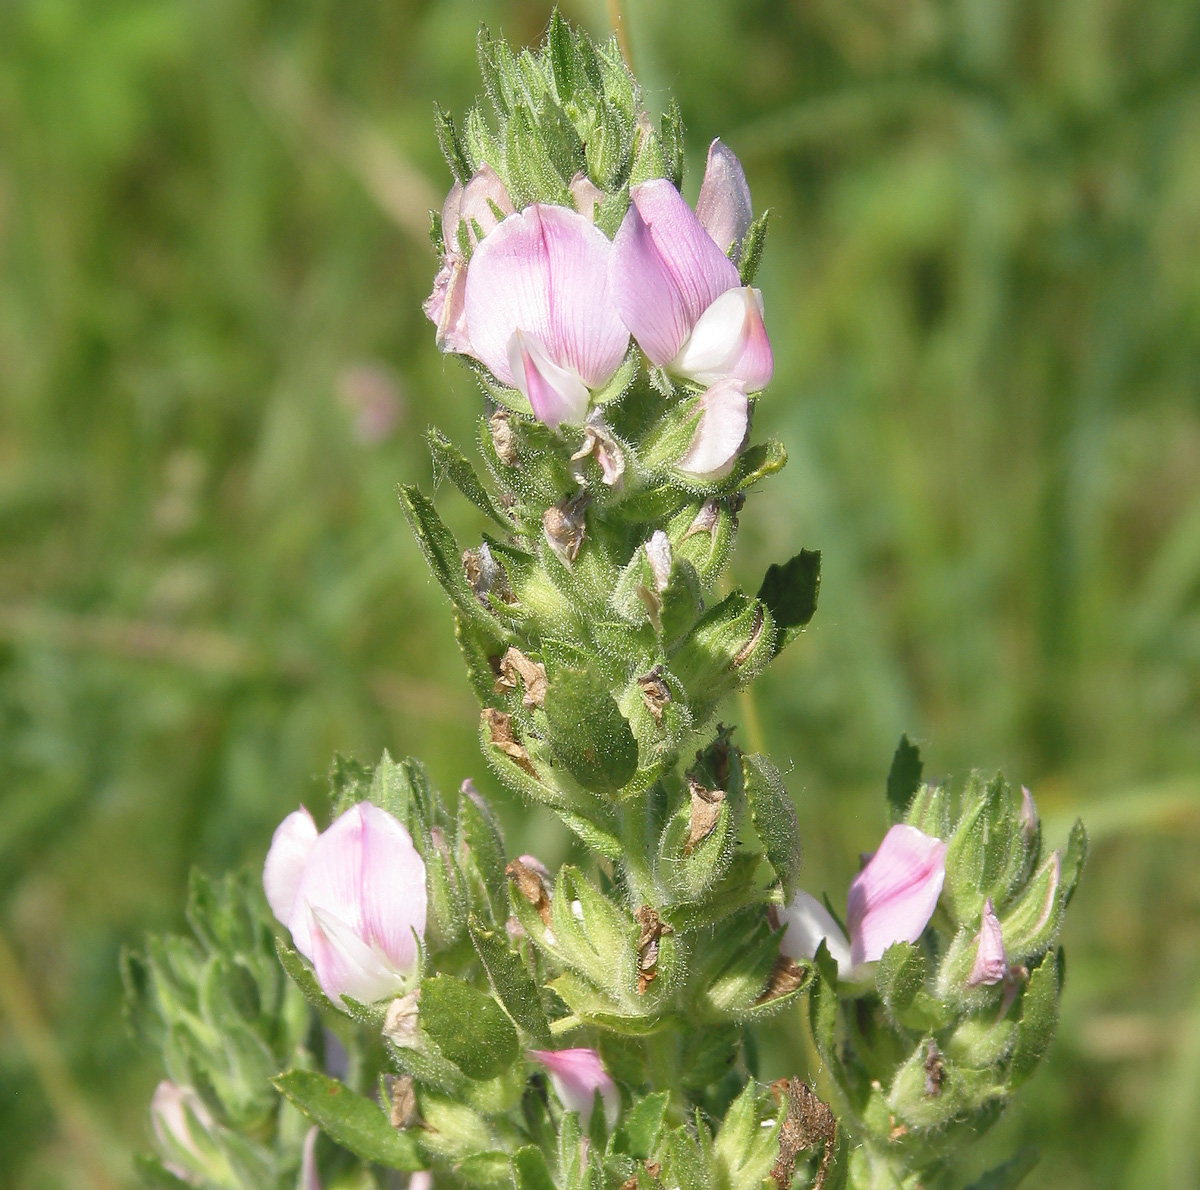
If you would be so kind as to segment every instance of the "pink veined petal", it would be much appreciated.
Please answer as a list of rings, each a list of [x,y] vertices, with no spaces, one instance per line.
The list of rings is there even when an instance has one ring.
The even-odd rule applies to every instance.
[[[712,385],[699,399],[702,415],[688,449],[676,464],[677,469],[699,479],[715,479],[727,474],[732,467],[747,433],[749,414],[748,398],[744,388],[737,381],[725,380]]]
[[[972,971],[967,981],[967,986],[994,985],[1002,981],[1008,970],[1007,958],[1002,936],[1001,926],[990,898],[985,902],[977,945],[977,952]]]
[[[472,247],[479,242],[472,222],[477,223],[484,236],[488,235],[502,219],[514,212],[514,206],[503,182],[491,167],[485,164],[470,178],[462,192],[458,217],[467,221],[468,233]],[[498,209],[500,217],[495,214]]]
[[[447,253],[456,253],[458,249],[458,240],[457,236],[463,190],[463,186],[459,181],[455,180],[450,189],[444,202],[442,210],[442,231],[444,248]]]
[[[676,357],[701,315],[722,293],[741,284],[736,268],[722,252],[669,180],[655,179],[633,187],[628,211],[613,243],[612,289],[621,317],[651,362],[663,367]]]
[[[527,1056],[544,1067],[549,1074],[555,1091],[564,1107],[579,1114],[584,1128],[590,1118],[596,1091],[600,1092],[606,1119],[610,1130],[615,1124],[620,1112],[620,1096],[615,1084],[604,1068],[598,1052],[593,1049],[581,1047],[555,1051],[529,1050]]]
[[[590,399],[588,388],[572,369],[560,366],[551,359],[545,347],[536,336],[518,329],[514,331],[509,344],[508,358],[515,385],[528,399],[535,415],[553,430],[563,422],[581,422],[585,416]]]
[[[312,950],[311,959],[318,982],[325,993],[336,1005],[343,995],[367,1004],[393,997],[404,989],[407,973],[395,969],[353,929],[330,913],[314,906],[309,906],[309,934]]]
[[[516,377],[510,361],[509,345],[516,330],[537,338],[554,364],[574,370],[587,388],[601,388],[614,374],[627,350],[628,333],[617,314],[609,289],[608,262],[613,247],[602,233],[578,213],[562,207],[535,204],[505,219],[479,246],[469,263],[466,292],[467,328],[475,354],[502,383],[515,387]]]
[[[263,885],[268,902],[276,918],[284,924],[288,922],[304,867],[318,838],[318,831],[310,813],[303,807],[287,816],[276,829],[264,864]]]
[[[314,1126],[306,1134],[303,1149],[299,1186],[299,1190],[322,1190],[318,1175],[318,1168],[316,1158],[316,1144],[320,1129]]]
[[[458,254],[446,256],[435,278],[433,290],[421,307],[436,328],[435,342],[440,351],[472,355],[465,314],[466,268]]]
[[[847,920],[851,938],[851,955],[854,966],[878,960],[889,946],[898,941],[916,942],[933,915],[944,883],[946,844],[906,824],[897,824],[890,829],[871,860],[851,883],[848,897]]]
[[[847,979],[851,970],[850,944],[843,931],[824,904],[803,890],[797,890],[785,908],[779,912],[780,921],[787,927],[780,945],[780,952],[795,960],[814,959],[822,941],[837,964],[839,976]]]
[[[712,384],[721,379],[737,379],[750,391],[758,391],[767,385],[773,373],[773,356],[763,319],[763,306],[761,292],[748,286],[726,291],[704,311],[684,346],[669,366],[670,370],[702,384]]]
[[[309,909],[314,906],[332,915],[361,938],[364,934],[361,900],[363,843],[362,804],[352,807],[337,818],[319,837],[310,854],[301,877],[287,924],[296,948],[315,963],[310,936],[311,915]]]
[[[705,173],[695,210],[698,219],[722,251],[727,254],[732,244],[740,245],[752,221],[753,216],[750,190],[741,163],[734,153],[719,138],[713,140],[709,148]]]
[[[416,938],[424,938],[427,904],[425,865],[406,828],[392,815],[370,803],[361,803],[363,821],[361,882],[361,900],[364,941],[384,956],[392,967],[401,971],[411,971],[418,960]]]

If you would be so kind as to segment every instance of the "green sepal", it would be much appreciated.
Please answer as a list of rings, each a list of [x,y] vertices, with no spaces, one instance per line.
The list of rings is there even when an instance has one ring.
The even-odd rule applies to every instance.
[[[468,182],[473,172],[454,125],[453,117],[438,104],[435,108],[435,129],[440,148],[450,170],[457,181],[464,185]]]
[[[729,475],[715,484],[712,490],[717,493],[728,494],[745,490],[764,478],[783,469],[787,461],[787,453],[781,442],[771,439],[765,442],[754,444],[742,452]]]
[[[333,1004],[321,989],[311,965],[290,945],[280,935],[275,940],[276,950],[280,963],[287,975],[298,988],[312,1007],[322,1013],[346,1012]]]
[[[775,656],[802,632],[816,612],[820,585],[821,555],[819,551],[803,550],[784,564],[772,564],[768,569],[758,592],[758,597],[770,610],[777,626],[773,649]]]
[[[481,796],[465,787],[460,796],[457,811],[456,841],[460,857],[466,852],[466,857],[474,863],[485,888],[492,916],[497,923],[503,923],[508,915],[507,879],[505,874],[506,858],[505,843],[498,823],[487,804]]]
[[[945,1055],[930,1056],[937,1051],[933,1038],[926,1037],[897,1072],[887,1096],[888,1107],[897,1120],[914,1129],[929,1130],[943,1127],[955,1118],[984,1108],[990,1103],[1005,1100],[1007,1091],[994,1070],[975,1070],[955,1063]],[[930,1069],[935,1060],[937,1064],[937,1077],[931,1077]]]
[[[738,267],[742,286],[748,286],[753,283],[759,267],[765,247],[766,236],[771,213],[769,208],[751,223],[742,242]]]
[[[726,796],[717,807],[717,816],[709,832],[689,849],[692,808],[690,799],[686,797],[663,831],[657,858],[657,867],[660,879],[671,895],[673,901],[695,901],[701,899],[709,888],[722,876],[732,858],[733,850],[730,840],[732,816],[730,802]]]
[[[462,980],[447,974],[441,974],[422,980],[420,1003],[421,1028],[434,1040],[443,1054],[473,1080],[492,1079],[519,1058],[520,1050],[516,1029],[496,1000]]]
[[[376,1104],[338,1081],[312,1070],[292,1070],[273,1079],[275,1087],[338,1144],[363,1159],[389,1168],[411,1172],[424,1168],[425,1163],[417,1143],[410,1134],[396,1129]]]
[[[723,1183],[740,1190],[759,1187],[771,1172],[779,1156],[779,1136],[784,1117],[769,1095],[765,1094],[751,1079],[727,1110],[715,1140],[714,1153],[717,1163],[724,1174]]]
[[[773,648],[774,621],[764,604],[737,590],[707,612],[697,623],[675,651],[670,660],[671,671],[683,682],[699,723],[723,696],[754,678],[770,660]]]
[[[584,789],[601,794],[616,794],[635,777],[638,766],[638,749],[632,730],[607,687],[588,670],[560,669],[551,676],[545,699],[546,738],[554,757]]]
[[[681,189],[684,170],[684,127],[681,112],[677,101],[673,98],[660,119],[660,136],[665,176],[671,180],[676,189]]]
[[[779,879],[786,901],[796,888],[801,864],[801,837],[797,812],[779,771],[769,760],[758,754],[741,756],[743,779],[755,830],[764,848],[767,858]]]
[[[550,1048],[551,1036],[548,1022],[539,997],[537,987],[522,957],[510,948],[503,933],[498,930],[488,930],[473,916],[468,924],[471,939],[499,1000],[517,1026],[524,1030],[539,1047]]]

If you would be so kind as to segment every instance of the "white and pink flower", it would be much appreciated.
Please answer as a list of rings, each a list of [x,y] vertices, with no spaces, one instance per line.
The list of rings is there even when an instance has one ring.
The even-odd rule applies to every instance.
[[[276,830],[264,868],[263,887],[275,916],[290,930],[296,949],[312,962],[321,988],[336,1004],[344,995],[366,1004],[400,995],[409,988],[417,973],[419,941],[424,935],[427,903],[425,867],[406,828],[394,817],[368,802],[349,808],[321,834],[305,808],[290,814]]]
[[[555,1051],[529,1050],[526,1055],[545,1069],[549,1075],[555,1093],[566,1110],[578,1113],[585,1129],[591,1116],[597,1091],[600,1095],[609,1130],[615,1126],[620,1110],[620,1095],[614,1082],[605,1070],[598,1051],[590,1048],[580,1047]]]

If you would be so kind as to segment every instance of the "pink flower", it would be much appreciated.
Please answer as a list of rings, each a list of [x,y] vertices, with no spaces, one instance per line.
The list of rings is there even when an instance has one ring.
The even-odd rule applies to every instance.
[[[593,389],[602,388],[612,377],[626,354],[629,336],[616,311],[609,287],[609,261],[613,245],[587,218],[564,207],[535,204],[505,219],[480,245],[472,257],[466,280],[465,315],[473,352],[501,383],[522,391],[537,417],[554,429],[562,422],[583,422]]]
[[[678,470],[699,480],[713,480],[721,478],[731,470],[746,437],[749,424],[749,404],[745,388],[740,382],[726,379],[716,382],[698,398],[701,418],[688,449],[675,465]]]
[[[967,986],[994,985],[1001,982],[1008,973],[1008,966],[1000,922],[994,911],[992,900],[988,898],[985,903],[977,945],[976,957],[972,971],[967,981]]]
[[[889,946],[898,941],[915,942],[921,935],[933,914],[944,883],[946,844],[908,825],[898,824],[891,828],[870,861],[851,883],[847,903],[847,919],[851,940],[851,958],[854,966],[878,960]]]
[[[697,218],[723,252],[727,255],[732,246],[740,247],[752,221],[751,195],[744,171],[737,156],[718,138],[713,140],[709,148],[705,173],[695,210]]]
[[[514,208],[504,184],[491,168],[485,165],[473,175],[465,187],[456,180],[449,193],[442,210],[443,259],[431,293],[422,308],[437,328],[436,343],[440,350],[460,354],[472,354],[465,314],[465,294],[467,266],[460,241],[460,226],[465,234],[470,250],[476,247],[480,239],[496,227],[500,219],[512,213]]]
[[[630,207],[613,243],[612,288],[621,317],[651,362],[698,384],[709,385],[723,379],[739,381],[748,392],[764,388],[773,374],[773,356],[764,325],[761,295],[757,290],[741,286],[739,272],[669,180],[653,179],[632,188]],[[706,205],[721,237],[739,224],[730,200],[714,197]],[[726,190],[714,181],[710,194]]]
[[[360,803],[341,815],[326,831],[317,836],[310,814],[303,809],[288,816],[276,831],[264,868],[264,888],[273,912],[289,929],[297,949],[312,962],[321,987],[335,1004],[344,995],[367,1004],[403,993],[417,972],[419,938],[423,938],[427,903],[424,864],[403,824],[371,803]]]
[[[802,890],[797,890],[790,901],[779,913],[780,922],[787,927],[780,945],[781,954],[796,960],[813,959],[824,940],[842,978],[848,978],[851,972],[850,944],[841,928],[824,904]]]
[[[546,1068],[556,1094],[567,1111],[577,1112],[585,1129],[590,1118],[596,1091],[600,1092],[606,1120],[610,1129],[615,1126],[620,1110],[620,1098],[616,1085],[604,1069],[598,1052],[590,1048],[571,1048],[557,1051],[529,1050],[526,1056]]]
[[[795,959],[813,959],[823,939],[837,965],[840,979],[851,979],[864,963],[875,962],[895,942],[916,942],[932,917],[944,883],[946,844],[908,825],[893,825],[872,857],[851,883],[847,904],[848,938],[822,903],[800,889],[778,916],[788,926],[780,947],[782,953]]]

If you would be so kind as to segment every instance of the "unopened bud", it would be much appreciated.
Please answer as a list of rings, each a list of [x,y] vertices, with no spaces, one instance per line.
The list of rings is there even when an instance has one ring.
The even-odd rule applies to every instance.
[[[995,985],[1004,979],[1008,971],[1008,966],[1000,922],[994,911],[993,903],[990,898],[985,902],[980,929],[976,942],[976,957],[971,973],[967,980],[967,986]]]
[[[230,1174],[227,1164],[211,1141],[210,1131],[215,1125],[213,1118],[194,1090],[163,1079],[158,1085],[152,1098],[150,1109],[152,1125],[164,1158],[166,1168],[182,1180],[197,1186],[210,1179],[224,1185],[222,1170],[227,1178]]]
[[[1025,963],[1045,952],[1056,940],[1061,925],[1064,903],[1062,884],[1062,864],[1060,852],[1055,851],[1030,881],[1017,901],[1006,914],[1003,923],[1003,933],[1011,960]]]

